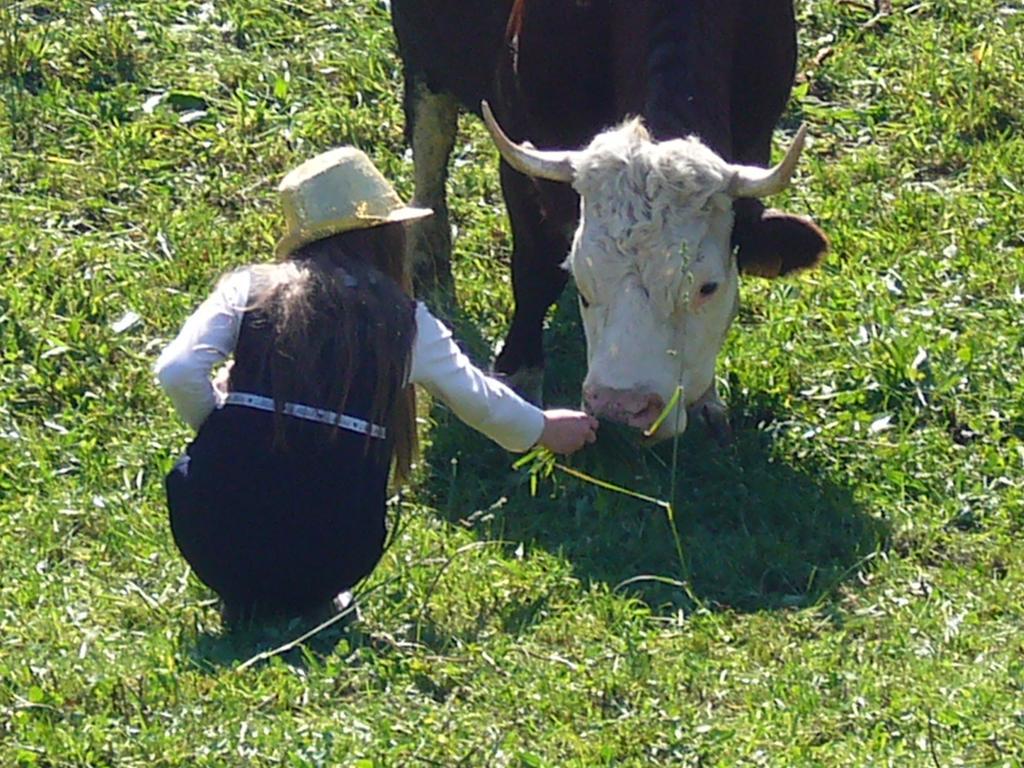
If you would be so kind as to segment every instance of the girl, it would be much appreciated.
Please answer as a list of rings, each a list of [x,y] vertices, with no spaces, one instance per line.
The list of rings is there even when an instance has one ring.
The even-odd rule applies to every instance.
[[[259,615],[295,615],[336,605],[335,599],[372,571],[384,551],[386,482],[393,464],[397,480],[405,479],[416,450],[414,383],[447,402],[459,418],[511,451],[524,451],[537,444],[568,454],[595,440],[597,422],[586,414],[565,410],[541,411],[474,367],[453,342],[449,330],[413,299],[404,264],[404,222],[431,214],[430,210],[406,206],[362,151],[344,147],[320,155],[290,172],[278,187],[288,230],[277,246],[278,263],[250,266],[226,275],[157,360],[155,374],[180,416],[198,432],[165,481],[174,541],[198,577],[221,596],[228,624]],[[230,357],[229,368],[211,382],[211,370]]]

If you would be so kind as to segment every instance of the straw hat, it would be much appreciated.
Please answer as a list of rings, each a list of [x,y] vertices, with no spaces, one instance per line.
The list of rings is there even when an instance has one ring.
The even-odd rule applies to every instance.
[[[286,233],[278,242],[275,250],[278,257],[284,257],[302,245],[338,233],[390,223],[417,219],[433,214],[431,209],[406,206],[388,182],[363,152],[353,147],[341,147],[323,153],[303,163],[286,175],[278,187],[287,229]]]

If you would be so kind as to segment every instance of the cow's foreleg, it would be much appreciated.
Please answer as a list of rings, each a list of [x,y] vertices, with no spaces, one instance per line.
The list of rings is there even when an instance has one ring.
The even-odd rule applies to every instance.
[[[562,266],[568,250],[568,240],[564,232],[555,231],[544,219],[533,182],[507,166],[503,161],[501,165],[501,180],[514,240],[512,260],[512,277],[515,306],[512,322],[503,347],[494,364],[494,371],[527,399],[537,404],[542,403],[544,359],[542,331],[546,313],[564,289],[568,276]]]
[[[410,224],[408,243],[413,275],[418,294],[439,304],[441,309],[454,301],[454,286],[451,268],[451,235],[446,196],[448,160],[454,145],[457,126],[458,104],[451,94],[432,92],[421,79],[406,76],[405,110],[407,138],[412,148],[415,167],[415,188],[413,205],[431,208],[435,215]]]

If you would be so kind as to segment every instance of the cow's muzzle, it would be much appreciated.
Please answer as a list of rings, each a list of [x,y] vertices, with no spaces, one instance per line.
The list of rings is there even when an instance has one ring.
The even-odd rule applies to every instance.
[[[584,409],[592,415],[621,423],[640,430],[645,430],[652,426],[664,410],[665,403],[662,397],[656,393],[637,390],[621,390],[604,387],[584,387]]]

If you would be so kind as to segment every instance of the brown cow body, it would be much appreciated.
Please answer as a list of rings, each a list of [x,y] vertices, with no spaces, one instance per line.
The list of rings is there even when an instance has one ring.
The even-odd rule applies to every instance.
[[[433,207],[438,215],[413,237],[420,283],[450,286],[448,259],[450,239],[444,194],[447,160],[454,142],[456,113],[460,105],[479,114],[480,100],[489,100],[500,122],[514,140],[528,140],[540,148],[577,148],[629,115],[640,115],[656,140],[696,135],[726,161],[765,166],[770,158],[772,132],[788,100],[796,64],[795,24],[791,0],[514,0],[392,0],[393,21],[405,67],[407,131],[416,162],[416,204]],[[562,266],[579,216],[579,198],[569,185],[535,180],[519,173],[502,161],[501,179],[514,239],[512,263],[515,315],[495,370],[518,380],[531,395],[539,393],[525,382],[543,367],[542,328],[545,313],[562,291],[568,276]],[[804,218],[769,211],[757,200],[738,200],[733,235],[741,271],[772,277],[815,264],[828,245],[816,226]]]

